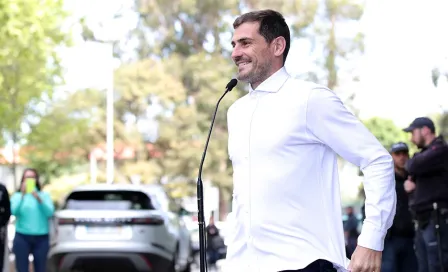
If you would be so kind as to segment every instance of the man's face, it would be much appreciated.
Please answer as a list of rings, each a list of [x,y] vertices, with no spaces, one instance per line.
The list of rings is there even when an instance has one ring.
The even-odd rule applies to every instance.
[[[424,136],[423,138],[422,128],[417,128],[413,130],[412,129],[411,142],[413,143],[419,148],[423,148],[425,145]]]
[[[346,210],[347,215],[352,215],[353,213],[353,208],[351,207],[347,207]]]
[[[259,33],[259,22],[247,22],[240,25],[235,31],[233,35],[232,42],[233,49],[232,58],[238,68],[238,79],[249,83],[253,85],[258,84],[265,80],[270,75],[271,63],[275,56],[270,48],[270,46],[263,37]]]
[[[409,158],[409,153],[406,151],[399,151],[391,154],[395,165],[398,169],[404,169],[406,163]]]

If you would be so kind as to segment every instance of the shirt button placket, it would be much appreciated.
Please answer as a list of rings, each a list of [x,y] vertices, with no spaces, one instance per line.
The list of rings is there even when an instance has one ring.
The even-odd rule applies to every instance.
[[[247,185],[248,194],[247,195],[247,203],[248,205],[246,210],[248,219],[248,239],[249,257],[250,255],[249,261],[249,265],[248,270],[252,272],[256,270],[257,265],[255,252],[253,246],[252,223],[252,212],[251,207],[252,197],[251,199],[252,193],[252,178],[253,168],[251,156],[252,142],[252,136],[254,135],[253,130],[253,122],[256,109],[258,105],[259,97],[257,92],[253,92],[253,101],[252,110],[249,128],[248,146],[247,153],[248,151],[247,158],[247,163],[249,174],[249,179]]]

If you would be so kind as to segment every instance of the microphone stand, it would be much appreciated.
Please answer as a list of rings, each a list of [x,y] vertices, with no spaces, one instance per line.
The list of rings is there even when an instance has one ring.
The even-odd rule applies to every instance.
[[[203,166],[205,159],[207,150],[214,124],[219,105],[224,96],[229,92],[235,87],[237,83],[237,79],[233,79],[226,85],[226,90],[217,102],[212,119],[210,127],[206,141],[205,146],[200,163],[197,184],[197,190],[198,212],[199,238],[200,254],[200,272],[207,272],[206,246],[206,240],[205,225],[204,212],[203,189],[202,172]]]

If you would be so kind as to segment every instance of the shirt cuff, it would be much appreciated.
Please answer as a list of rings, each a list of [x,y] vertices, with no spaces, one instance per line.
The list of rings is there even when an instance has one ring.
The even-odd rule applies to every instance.
[[[358,245],[366,248],[378,251],[383,251],[384,247],[384,240],[387,233],[387,231],[383,231],[372,225],[368,222],[364,222],[361,233],[358,238]]]

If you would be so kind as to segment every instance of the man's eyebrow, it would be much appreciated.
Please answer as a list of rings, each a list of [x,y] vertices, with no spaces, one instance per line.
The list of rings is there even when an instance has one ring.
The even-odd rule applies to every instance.
[[[241,43],[251,41],[253,41],[253,39],[246,37],[244,37],[239,39],[238,38],[237,43]],[[235,46],[236,42],[235,44],[235,41],[232,41],[231,44],[233,46]]]

